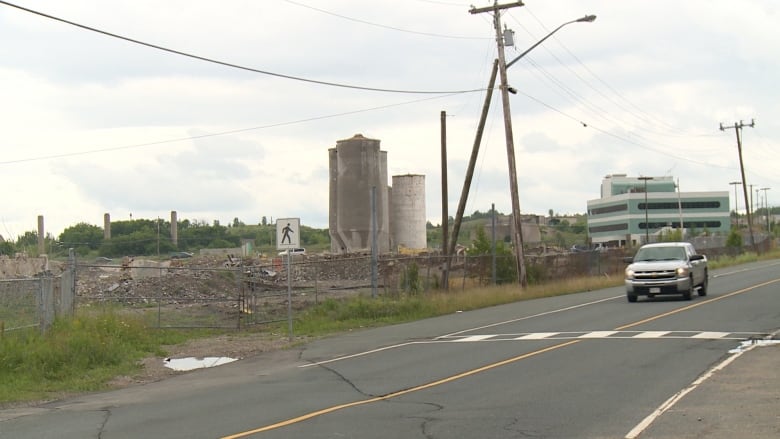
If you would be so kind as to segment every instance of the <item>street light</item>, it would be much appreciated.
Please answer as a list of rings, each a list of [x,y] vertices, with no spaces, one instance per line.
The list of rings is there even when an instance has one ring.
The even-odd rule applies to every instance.
[[[493,12],[494,25],[498,50],[499,70],[501,85],[501,92],[505,131],[510,189],[510,193],[512,201],[513,232],[512,241],[516,251],[516,266],[520,285],[524,287],[527,285],[527,274],[525,268],[523,242],[517,179],[516,165],[509,99],[509,88],[506,69],[563,27],[569,24],[577,22],[593,22],[597,16],[591,15],[565,23],[559,26],[510,62],[506,63],[503,38],[500,19],[500,10],[524,5],[521,0],[511,4],[498,5],[497,0],[493,6],[478,8],[472,6],[469,12],[473,14],[485,12]]]
[[[767,193],[766,191],[770,190],[772,188],[766,187],[758,189],[764,191],[764,204],[766,217],[767,227],[767,231],[770,235],[771,237],[770,219],[770,214],[768,206],[768,202]]]
[[[734,181],[729,183],[729,184],[734,186],[735,200],[735,208],[734,206],[735,214],[735,221],[737,229],[739,229],[738,203],[737,186],[743,184],[739,181]]]
[[[645,225],[646,235],[645,244],[649,243],[649,231],[648,208],[647,185],[647,181],[653,179],[653,177],[641,176],[637,178],[644,181],[644,195],[645,201],[644,205],[645,215]]]
[[[596,15],[586,15],[584,17],[564,23],[559,26],[543,38],[522,53],[506,64],[506,68],[508,68],[520,59],[563,27],[569,24],[580,22],[593,22],[597,18]]]

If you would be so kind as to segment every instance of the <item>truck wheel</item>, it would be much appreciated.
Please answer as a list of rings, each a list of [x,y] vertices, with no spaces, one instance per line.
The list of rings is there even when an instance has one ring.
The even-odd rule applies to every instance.
[[[633,294],[627,293],[627,300],[632,303],[637,302],[637,295]]]
[[[708,274],[707,270],[705,270],[704,277],[704,279],[698,291],[698,295],[701,296],[706,296],[708,291]]]
[[[686,300],[691,300],[694,290],[694,286],[693,277],[691,276],[689,280],[689,286],[687,290],[683,292],[683,299]]]

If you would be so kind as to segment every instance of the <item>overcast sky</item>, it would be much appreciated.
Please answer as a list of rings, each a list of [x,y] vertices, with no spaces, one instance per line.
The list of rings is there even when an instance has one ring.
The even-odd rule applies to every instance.
[[[37,228],[37,215],[45,216],[46,232],[58,236],[65,228],[81,222],[102,226],[104,212],[116,220],[165,218],[177,210],[179,219],[229,224],[235,217],[249,225],[282,217],[300,217],[302,225],[321,228],[328,226],[328,149],[358,133],[381,141],[391,175],[425,174],[427,218],[435,224],[441,223],[441,111],[447,111],[448,174],[450,215],[456,211],[496,48],[491,15],[469,13],[470,5],[489,6],[493,1],[421,0],[231,0],[218,2],[195,0],[12,0],[11,4],[49,15],[43,16],[1,2],[0,16],[0,234],[8,240]],[[515,46],[507,48],[507,59],[514,58],[561,24],[592,13],[598,16],[595,22],[569,24],[508,69],[509,84],[519,93],[510,95],[521,209],[525,213],[586,213],[586,201],[597,198],[604,175],[672,176],[684,191],[729,191],[733,204],[734,181],[741,180],[734,123],[755,121],[755,127],[743,129],[744,170],[755,203],[777,205],[780,198],[780,2],[773,0],[641,0],[525,0],[525,6],[505,10],[501,21],[515,33]],[[500,212],[511,213],[505,139],[499,94],[495,92],[466,211],[488,211],[492,202]],[[136,43],[140,42],[233,65],[228,67]],[[132,42],[65,23],[53,17],[137,41]]]

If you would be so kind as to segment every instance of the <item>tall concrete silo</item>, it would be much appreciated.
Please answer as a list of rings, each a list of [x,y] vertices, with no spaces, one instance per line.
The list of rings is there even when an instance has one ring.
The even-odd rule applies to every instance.
[[[427,247],[425,196],[425,175],[419,175],[408,174],[392,176],[391,219],[391,241],[394,247],[420,250]]]
[[[330,192],[329,232],[331,237],[331,252],[336,253],[344,253],[370,250],[372,243],[372,224],[371,197],[372,187],[376,188],[377,246],[379,252],[388,252],[390,245],[387,172],[387,153],[380,150],[380,141],[357,134],[351,138],[338,141],[335,148],[329,148]]]

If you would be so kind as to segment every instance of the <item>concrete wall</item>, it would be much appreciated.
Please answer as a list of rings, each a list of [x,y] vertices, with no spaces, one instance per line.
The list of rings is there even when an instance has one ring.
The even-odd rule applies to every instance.
[[[12,258],[5,255],[0,255],[0,279],[23,278],[34,276],[42,272],[50,271],[53,267],[50,267],[48,258],[46,256],[40,257],[33,257],[19,256]]]

